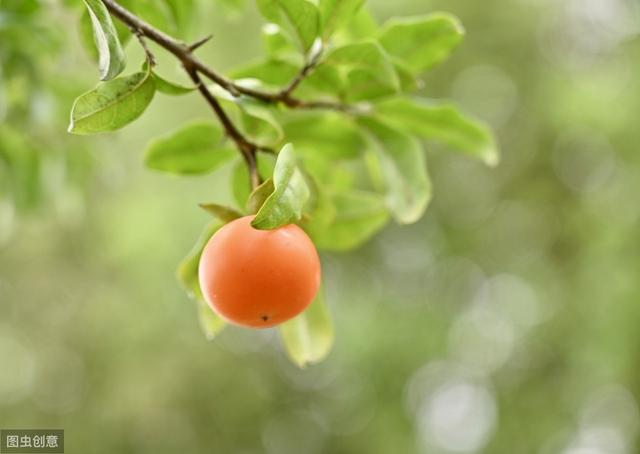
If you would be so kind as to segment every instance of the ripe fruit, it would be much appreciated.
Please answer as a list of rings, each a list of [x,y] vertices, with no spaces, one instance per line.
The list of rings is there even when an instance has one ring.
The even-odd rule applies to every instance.
[[[215,312],[231,323],[251,327],[267,327],[277,325],[299,314],[310,304],[318,291],[320,280],[320,264],[317,252],[312,242],[303,230],[292,224],[272,230],[257,230],[250,225],[254,216],[246,216],[228,223],[216,232],[204,248],[199,265],[199,281],[203,295]]]

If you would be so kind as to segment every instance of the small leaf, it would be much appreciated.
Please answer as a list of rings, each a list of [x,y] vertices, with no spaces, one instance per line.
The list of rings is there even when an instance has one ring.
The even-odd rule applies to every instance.
[[[97,63],[99,60],[99,54],[94,37],[93,24],[88,10],[84,8],[79,20],[79,34],[80,42],[90,58]],[[114,25],[118,36],[123,48],[132,36],[131,31],[124,25],[118,21],[114,21]]]
[[[155,91],[155,83],[149,72],[140,72],[129,76],[117,78],[100,84],[94,89],[76,98],[72,107],[70,124],[68,131],[75,134],[91,134],[116,130],[121,128],[138,118],[145,110],[153,98]]]
[[[395,130],[372,118],[363,117],[359,121],[371,134],[374,139],[373,151],[377,157],[380,165],[380,173],[383,178],[388,206],[391,212],[398,222],[405,224],[416,222],[423,214],[431,197],[431,185],[427,173],[423,150],[418,142],[412,137],[402,132]]]
[[[302,65],[303,63],[303,59],[300,53],[290,41],[287,35],[282,30],[280,26],[274,23],[267,23],[262,28],[262,34],[261,34],[266,53],[269,57],[276,60],[285,61],[297,66]]]
[[[243,216],[241,213],[234,209],[229,207],[213,203],[200,203],[199,206],[222,222],[227,223],[239,218]]]
[[[481,159],[489,165],[496,165],[499,160],[499,151],[492,133],[489,127],[483,123],[472,118],[464,115],[452,104],[432,102],[416,99],[398,98],[379,103],[376,107],[377,115],[390,124],[423,138],[443,143],[470,155]]]
[[[330,352],[334,339],[333,325],[329,311],[324,299],[323,290],[320,289],[315,299],[305,311],[293,319],[281,325],[280,332],[286,350],[291,360],[301,368],[322,361]]]
[[[371,99],[395,93],[399,90],[400,84],[398,76],[392,63],[388,56],[378,43],[373,41],[360,42],[362,43],[349,44],[335,49],[328,54],[323,64],[336,66],[342,71],[348,82],[348,86],[346,90],[348,99],[355,100]]]
[[[305,229],[319,249],[335,251],[346,251],[360,246],[378,231],[387,223],[389,216],[383,200],[379,195],[368,192],[354,190],[347,192],[337,192],[330,194],[331,203],[336,213],[328,226],[323,223],[318,225],[312,220],[309,224],[305,225]]]
[[[86,6],[92,23],[95,43],[98,50],[99,57],[98,61],[101,80],[111,80],[123,71],[126,65],[125,55],[119,40],[118,35],[107,9],[101,0],[83,0]]]
[[[269,59],[265,61],[259,61],[237,68],[231,72],[231,76],[235,79],[253,78],[261,81],[268,86],[280,87],[288,83],[298,73],[299,69],[296,65],[285,61]]]
[[[307,0],[257,0],[258,7],[263,16],[269,21],[279,25],[292,33],[296,38],[300,44],[302,51],[306,53],[311,47],[318,35],[320,23],[318,8],[314,4]]]
[[[379,37],[380,42],[387,52],[393,56],[398,58],[414,71],[419,72],[428,69],[444,60],[461,41],[464,34],[464,29],[457,18],[447,14],[437,13],[424,16],[416,16],[401,18],[393,18],[384,24]]]
[[[220,332],[226,323],[216,314],[212,310],[205,301],[200,288],[198,273],[199,264],[202,251],[213,234],[220,228],[222,224],[218,222],[214,222],[206,226],[195,245],[189,253],[181,262],[178,267],[177,274],[178,280],[189,297],[197,302],[198,306],[198,315],[201,327],[209,340]]]
[[[152,71],[153,78],[154,78],[157,91],[167,95],[173,96],[177,96],[187,94],[193,92],[197,88],[190,86],[184,86],[167,80],[160,76],[156,73]]]
[[[181,175],[188,174],[202,174],[210,172],[232,159],[236,154],[235,150],[222,145],[224,135],[221,129],[217,124],[207,121],[199,121],[182,127],[166,136],[154,140],[150,143],[145,152],[145,165],[152,169]]]
[[[266,200],[273,192],[275,188],[273,183],[273,179],[269,178],[251,192],[247,205],[247,210],[249,214],[256,214],[260,209],[263,205]]]
[[[296,166],[294,150],[291,144],[286,144],[278,155],[273,175],[274,190],[264,203],[252,222],[252,227],[260,229],[273,229],[299,220],[302,215],[302,210],[309,197],[309,189],[300,171]]]
[[[335,31],[343,26],[353,18],[364,2],[364,0],[320,0],[319,7],[322,25],[322,35],[325,40],[330,37],[333,33]]]

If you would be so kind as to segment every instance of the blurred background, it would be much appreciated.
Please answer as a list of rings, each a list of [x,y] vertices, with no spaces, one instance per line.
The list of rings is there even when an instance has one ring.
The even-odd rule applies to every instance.
[[[0,1],[0,234],[0,428],[64,428],[68,452],[168,453],[189,452],[294,454],[305,453],[454,453],[626,454],[640,452],[640,202],[640,126],[640,11],[635,0],[367,0],[380,22],[391,16],[446,10],[461,18],[468,35],[452,59],[428,75],[424,91],[431,98],[452,98],[467,111],[490,123],[498,134],[503,156],[497,169],[435,147],[428,149],[429,170],[434,183],[434,201],[418,225],[390,226],[356,252],[322,255],[330,307],[335,321],[336,343],[327,361],[302,371],[288,361],[276,332],[228,328],[211,343],[199,331],[195,306],[180,289],[173,272],[209,218],[195,204],[206,200],[231,201],[226,182],[230,169],[201,178],[172,178],[143,169],[141,153],[146,142],[185,120],[211,115],[196,94],[183,98],[159,97],[140,120],[118,133],[86,138],[65,133],[73,97],[95,86],[98,70],[79,43],[77,1]],[[200,0],[202,11],[192,39],[214,31],[214,40],[198,53],[223,71],[261,54],[260,19],[252,2]],[[178,81],[182,75],[171,58],[160,57],[160,69]],[[142,57],[137,45],[128,46],[131,62]]]

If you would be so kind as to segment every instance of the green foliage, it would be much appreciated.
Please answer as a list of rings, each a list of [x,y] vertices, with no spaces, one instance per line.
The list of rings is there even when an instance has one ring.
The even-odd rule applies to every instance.
[[[419,143],[413,137],[391,128],[385,124],[372,118],[363,117],[360,122],[370,133],[374,143],[372,147],[373,152],[377,158],[380,172],[384,181],[384,189],[389,210],[397,221],[404,224],[414,223],[421,218],[431,197],[431,185],[427,174],[424,156]]]
[[[273,172],[273,192],[265,200],[251,224],[254,228],[263,229],[274,229],[283,225],[299,221],[302,216],[302,210],[309,197],[309,189],[301,172],[297,167],[295,154],[292,145],[286,144],[280,152]]]
[[[428,69],[444,60],[461,41],[464,31],[458,19],[450,15],[438,13],[420,17],[394,18],[384,24],[379,37],[380,42],[387,52],[401,61],[412,70],[418,72]]]
[[[193,92],[197,88],[193,87],[180,85],[170,81],[164,78],[159,75],[154,71],[152,71],[152,75],[155,81],[156,90],[161,93],[172,96],[178,96],[186,94]]]
[[[477,120],[472,119],[460,113],[456,107],[449,103],[433,102],[416,99],[397,98],[382,102],[376,105],[376,111],[380,117],[402,129],[423,138],[441,142],[463,152],[479,158],[491,165],[497,164],[499,157],[497,146],[489,127]]]
[[[320,289],[315,299],[305,311],[293,319],[283,324],[280,328],[280,333],[288,355],[294,363],[303,368],[322,361],[330,351],[333,344],[334,337],[333,326],[328,308],[324,299],[323,289]]]
[[[236,151],[223,143],[223,132],[220,126],[210,121],[198,121],[193,123],[186,125],[164,137],[151,141],[145,153],[145,163],[149,168],[179,175],[200,174],[211,172],[236,156]]]
[[[111,80],[123,71],[126,65],[125,57],[119,37],[108,12],[101,0],[84,0],[92,24],[94,40],[98,53],[98,63],[101,80]]]
[[[68,131],[75,134],[92,134],[120,129],[138,118],[146,109],[153,98],[155,91],[155,81],[149,70],[124,77],[120,77],[100,84],[94,89],[77,98],[72,107],[71,120]]]
[[[239,218],[242,217],[242,214],[234,209],[226,206],[214,203],[201,203],[199,206],[216,218],[225,223],[227,223]]]
[[[318,35],[320,24],[319,12],[316,6],[308,0],[257,0],[258,8],[265,18],[274,23],[282,27],[294,36],[302,51],[307,52],[311,47]]]
[[[319,4],[319,8],[322,26],[322,36],[325,41],[337,30],[344,26],[356,13],[363,4],[365,0],[320,0]]]

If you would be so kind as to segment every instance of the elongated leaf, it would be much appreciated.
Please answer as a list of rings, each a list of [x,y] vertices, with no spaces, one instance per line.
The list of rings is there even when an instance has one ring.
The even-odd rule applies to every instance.
[[[372,118],[363,117],[359,121],[370,133],[374,140],[373,150],[377,157],[380,165],[380,173],[384,182],[387,203],[392,214],[397,221],[404,224],[416,222],[422,216],[431,197],[431,185],[427,173],[423,150],[417,140],[407,134],[391,128],[383,123]]]
[[[190,93],[197,89],[196,87],[190,86],[184,86],[167,80],[160,76],[156,73],[152,72],[153,77],[155,81],[156,89],[159,92],[172,96],[178,96]]]
[[[346,45],[335,49],[328,54],[324,64],[338,67],[346,78],[348,82],[347,97],[352,100],[361,100],[372,99],[398,92],[400,85],[399,78],[391,61],[388,56],[378,43],[373,41],[367,41],[359,43]]]
[[[243,216],[241,213],[234,209],[226,206],[214,203],[200,203],[199,206],[213,216],[222,222],[227,223],[239,218]]]
[[[215,123],[207,121],[199,121],[182,127],[166,136],[152,141],[145,151],[145,163],[148,168],[176,174],[201,174],[210,172],[232,159],[236,155],[236,151],[229,146],[222,146],[223,136],[222,129]]]
[[[351,191],[347,192],[337,192],[329,195],[334,211],[334,215],[329,225],[321,222],[319,226],[312,220],[309,224],[305,225],[305,229],[319,249],[335,251],[344,251],[356,248],[368,240],[388,222],[389,215],[382,197],[377,194],[361,191]]]
[[[464,29],[457,18],[447,14],[437,13],[424,16],[419,16],[400,18],[393,18],[383,25],[379,38],[380,42],[388,53],[398,58],[410,68],[417,72],[426,70],[439,63],[446,58],[461,41],[464,34]]]
[[[365,143],[357,125],[342,115],[329,112],[324,113],[314,113],[304,116],[299,116],[284,124],[285,136],[297,147],[308,148],[321,155],[326,159],[346,159],[358,157],[365,147]]]
[[[311,47],[319,32],[320,21],[318,9],[314,4],[307,0],[256,0],[260,11],[266,19],[288,30],[295,36],[299,43],[303,52],[307,52]]]
[[[286,144],[278,155],[273,176],[274,191],[265,201],[252,222],[252,226],[259,229],[273,229],[297,221],[301,218],[303,208],[309,197],[309,189],[300,170],[296,166],[295,154],[292,145]]]
[[[280,328],[280,332],[286,351],[293,362],[302,368],[321,361],[327,356],[331,349],[334,339],[333,325],[329,311],[324,299],[323,291],[321,288],[315,299],[305,311],[293,319],[283,324]]]
[[[499,151],[492,133],[489,127],[481,122],[463,114],[453,104],[431,102],[419,99],[397,98],[380,103],[376,107],[377,115],[390,124],[424,138],[444,143],[460,151],[481,159],[489,165],[495,165],[499,160]]]
[[[139,72],[130,76],[120,77],[110,81],[99,84],[96,88],[76,98],[72,107],[70,124],[68,131],[75,134],[91,134],[116,130],[123,127],[138,118],[145,110],[153,98],[155,91],[155,82],[149,72]]]
[[[364,0],[320,0],[319,7],[322,25],[322,36],[325,40],[331,36],[335,31],[343,26],[354,17],[358,10],[364,2]]]
[[[260,209],[263,205],[267,198],[272,194],[275,189],[272,178],[269,178],[251,192],[247,205],[247,210],[249,214],[256,214]]]
[[[98,50],[99,57],[98,61],[101,80],[111,80],[123,71],[126,65],[125,55],[116,30],[107,9],[101,0],[83,0],[86,6],[92,23],[95,43]]]
[[[197,302],[198,306],[198,316],[201,328],[209,340],[216,336],[224,327],[226,323],[218,316],[213,311],[205,301],[201,291],[198,275],[198,268],[202,251],[211,237],[223,224],[216,221],[206,226],[195,245],[186,257],[180,263],[177,270],[177,277],[183,288],[189,297]]]
[[[92,20],[89,11],[85,7],[79,20],[79,34],[80,42],[90,58],[97,63],[99,60],[100,55],[95,41]],[[124,47],[130,39],[132,35],[130,29],[118,21],[114,21],[114,26],[121,44]]]

